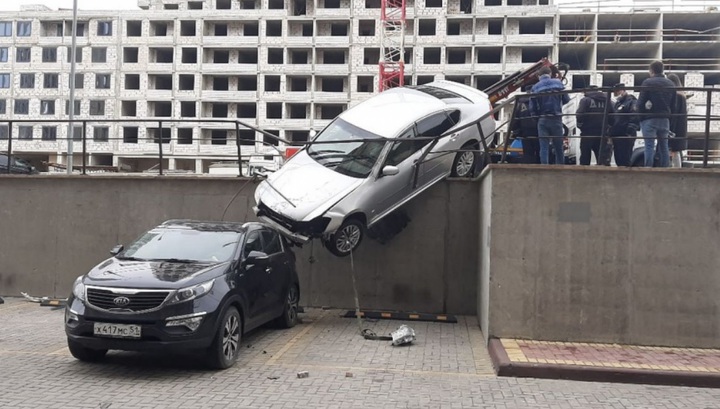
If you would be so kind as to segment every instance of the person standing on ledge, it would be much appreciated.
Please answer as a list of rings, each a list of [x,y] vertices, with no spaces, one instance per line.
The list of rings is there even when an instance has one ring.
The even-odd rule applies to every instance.
[[[670,163],[668,140],[670,129],[670,120],[676,96],[675,84],[664,76],[664,64],[660,61],[653,61],[649,67],[650,78],[643,81],[641,87],[653,87],[649,89],[643,89],[640,93],[638,101],[638,110],[641,120],[640,124],[645,144],[645,167],[654,167],[655,143],[657,139],[659,162],[659,167],[669,167]]]
[[[539,70],[539,82],[534,85],[530,91],[534,94],[541,94],[531,97],[530,106],[533,116],[538,117],[538,133],[540,145],[540,156],[541,164],[549,164],[549,149],[551,140],[555,151],[556,164],[564,165],[563,138],[562,106],[569,102],[569,95],[563,94],[541,95],[544,93],[563,91],[565,88],[563,83],[559,79],[551,78],[551,69],[548,67],[544,67]]]

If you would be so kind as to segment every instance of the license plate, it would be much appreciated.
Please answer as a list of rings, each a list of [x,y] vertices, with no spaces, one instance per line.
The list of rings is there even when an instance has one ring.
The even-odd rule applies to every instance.
[[[94,323],[94,335],[101,337],[128,338],[141,338],[141,326],[137,325],[116,324],[104,323]]]

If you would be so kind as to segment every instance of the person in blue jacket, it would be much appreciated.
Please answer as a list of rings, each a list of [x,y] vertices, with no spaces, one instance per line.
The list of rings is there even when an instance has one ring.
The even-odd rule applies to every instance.
[[[654,167],[655,145],[656,139],[660,167],[670,167],[670,158],[668,140],[670,129],[670,119],[672,115],[672,108],[675,104],[676,95],[675,84],[664,75],[664,66],[662,61],[653,61],[648,68],[651,76],[643,81],[642,87],[651,87],[641,91],[638,100],[638,110],[641,120],[640,125],[645,143],[645,167]]]
[[[556,158],[555,164],[565,164],[563,145],[563,134],[562,109],[563,105],[569,102],[569,98],[567,94],[559,94],[543,95],[541,94],[562,91],[565,89],[564,85],[559,79],[551,78],[551,71],[549,67],[543,67],[539,72],[539,82],[534,85],[531,90],[533,94],[540,94],[531,97],[530,104],[531,111],[534,116],[538,117],[538,133],[540,145],[540,159],[542,164],[550,164],[549,158],[550,142],[553,144]]]

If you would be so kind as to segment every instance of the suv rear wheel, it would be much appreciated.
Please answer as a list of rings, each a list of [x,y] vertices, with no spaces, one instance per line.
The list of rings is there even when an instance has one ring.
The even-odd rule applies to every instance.
[[[87,348],[74,341],[68,339],[68,347],[73,357],[81,361],[88,362],[96,362],[103,359],[107,353],[107,349],[100,350]]]
[[[234,306],[229,306],[219,323],[215,339],[209,349],[208,354],[210,366],[216,369],[226,369],[234,365],[238,358],[242,333],[242,323],[240,315],[238,311]]]

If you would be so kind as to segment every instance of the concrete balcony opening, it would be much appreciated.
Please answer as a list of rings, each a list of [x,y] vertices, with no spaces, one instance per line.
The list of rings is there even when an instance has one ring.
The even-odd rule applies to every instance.
[[[315,119],[327,120],[331,120],[337,117],[341,113],[347,109],[347,104],[317,104],[315,112]]]
[[[196,36],[197,32],[197,22],[194,20],[184,20],[186,21],[181,21],[180,26],[180,35],[185,37],[189,37]]]
[[[238,64],[258,64],[258,48],[251,48],[249,49],[242,49],[238,50]]]
[[[316,81],[316,87],[315,91],[327,92],[336,93],[340,93],[347,92],[347,77],[325,77],[319,76]]]
[[[141,37],[142,35],[142,21],[139,21],[131,20],[126,22],[126,36],[129,37]]]
[[[257,118],[257,103],[237,103],[236,106],[237,118],[248,119],[253,119]]]
[[[270,64],[284,64],[284,49],[282,48],[270,48],[268,50],[267,63]]]
[[[150,74],[148,77],[148,89],[153,90],[173,90],[173,76],[170,74],[164,74],[158,75],[154,74]]]
[[[376,34],[376,20],[359,20],[358,25],[358,36],[365,37],[374,37]]]
[[[310,104],[287,104],[288,112],[288,119],[308,119],[310,116]]]
[[[237,81],[238,86],[237,91],[257,91],[257,76],[238,76]]]
[[[193,144],[193,129],[191,128],[178,128],[177,131],[177,143],[181,145],[188,145]]]
[[[150,35],[155,37],[159,37],[172,36],[174,31],[174,25],[172,21],[150,21]]]
[[[374,86],[375,82],[374,80],[374,76],[357,76],[357,84],[356,91],[363,93],[370,93],[374,92]]]
[[[195,86],[195,75],[185,74],[180,74],[178,78],[179,88],[179,90],[184,91],[190,91],[194,90]]]
[[[125,80],[124,89],[127,90],[139,90],[140,88],[140,75],[138,74],[126,74],[125,76]]]
[[[174,60],[174,48],[157,48],[153,47],[149,49],[149,63],[172,63]]]
[[[126,63],[138,63],[139,61],[139,48],[137,47],[124,47],[123,50],[123,62]]]
[[[308,91],[311,80],[311,76],[288,76],[286,83],[286,90],[289,92],[304,92]]]
[[[281,37],[282,35],[282,21],[278,20],[270,20],[266,21],[266,36],[269,37]]]
[[[136,117],[137,115],[137,101],[131,100],[123,100],[125,101],[121,101],[121,116],[126,117]]]
[[[181,62],[184,64],[196,64],[198,61],[198,52],[197,48],[193,47],[191,48],[182,48],[181,53]]]
[[[180,114],[182,118],[193,118],[197,117],[197,103],[194,101],[182,101],[180,104],[180,108],[181,112]]]
[[[269,92],[279,92],[281,87],[281,77],[276,75],[266,75],[264,79],[264,91]]]

